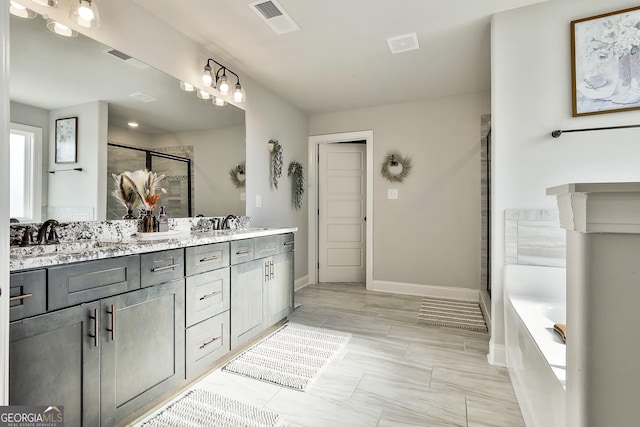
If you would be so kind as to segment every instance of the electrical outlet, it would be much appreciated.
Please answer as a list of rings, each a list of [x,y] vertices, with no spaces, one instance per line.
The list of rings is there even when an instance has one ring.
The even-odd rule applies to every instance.
[[[388,199],[390,200],[394,200],[399,198],[399,193],[398,189],[388,189]]]
[[[262,200],[261,195],[256,195],[256,207],[258,208],[262,207]]]

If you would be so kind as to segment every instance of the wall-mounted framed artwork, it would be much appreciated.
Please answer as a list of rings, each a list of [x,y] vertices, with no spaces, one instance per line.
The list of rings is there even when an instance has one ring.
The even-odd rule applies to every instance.
[[[625,111],[640,109],[640,6],[577,20],[571,22],[572,64],[573,116],[578,116]]]
[[[68,118],[56,119],[55,136],[55,163],[77,163],[77,131],[78,117],[70,117]]]

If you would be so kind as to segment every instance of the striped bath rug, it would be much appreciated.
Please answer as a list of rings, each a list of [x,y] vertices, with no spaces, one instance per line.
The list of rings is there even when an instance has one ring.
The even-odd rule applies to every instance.
[[[457,328],[475,331],[487,332],[487,328],[479,303],[431,298],[424,298],[418,313],[418,323],[430,324],[431,325]]]
[[[199,427],[276,427],[281,426],[285,423],[278,414],[204,390],[198,389],[191,391],[151,419],[141,425],[141,427],[176,427],[180,426]]]
[[[238,356],[226,365],[223,370],[272,383],[300,391],[304,391],[322,369],[341,349],[348,341],[351,334],[332,330],[302,325],[290,322]]]

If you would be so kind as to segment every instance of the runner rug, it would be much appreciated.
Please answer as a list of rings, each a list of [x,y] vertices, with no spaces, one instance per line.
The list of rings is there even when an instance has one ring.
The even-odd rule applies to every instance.
[[[226,365],[223,370],[272,383],[297,390],[304,391],[318,375],[320,371],[340,350],[349,340],[350,334],[332,330],[302,325],[290,322],[238,356]]]
[[[457,328],[475,331],[487,332],[487,328],[479,303],[452,300],[429,298],[424,298],[418,313],[418,323]]]
[[[147,422],[143,423],[141,427],[175,427],[179,426],[200,427],[275,427],[282,426],[284,422],[278,414],[204,390],[196,389],[188,393]]]

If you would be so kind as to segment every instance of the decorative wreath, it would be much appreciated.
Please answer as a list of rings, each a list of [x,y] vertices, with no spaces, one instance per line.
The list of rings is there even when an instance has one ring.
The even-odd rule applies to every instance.
[[[303,200],[304,190],[304,177],[303,166],[299,162],[293,161],[288,165],[288,176],[292,178],[292,199],[293,205],[297,210],[301,209]]]
[[[275,189],[278,189],[278,179],[282,176],[283,156],[283,151],[282,147],[277,140],[269,140],[268,144],[271,155],[271,176],[272,184]]]
[[[408,175],[412,167],[410,158],[404,157],[397,153],[390,153],[385,156],[381,166],[381,175],[387,180],[391,182],[402,182]]]
[[[246,176],[245,173],[245,162],[242,162],[235,167],[229,170],[229,174],[231,182],[233,183],[236,188],[241,188],[245,187]]]

